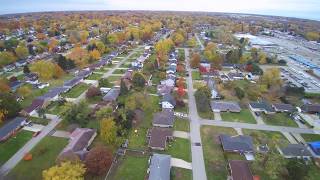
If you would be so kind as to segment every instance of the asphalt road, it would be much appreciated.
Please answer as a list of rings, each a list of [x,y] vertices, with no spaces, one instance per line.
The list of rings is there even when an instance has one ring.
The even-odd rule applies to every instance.
[[[201,50],[204,50],[205,48],[201,41],[200,40],[197,34],[195,34],[195,36],[197,40],[201,47]]]
[[[190,76],[186,78],[188,86],[189,107],[190,129],[191,150],[192,154],[192,163],[193,179],[196,180],[206,180],[207,178],[205,169],[205,165],[204,161],[203,152],[200,133],[200,123],[198,114],[196,106],[195,98],[193,94],[194,90],[193,91],[192,77],[189,62],[189,50],[185,48],[185,55],[187,63],[187,68],[189,75]],[[195,143],[200,143],[200,145],[196,145]]]

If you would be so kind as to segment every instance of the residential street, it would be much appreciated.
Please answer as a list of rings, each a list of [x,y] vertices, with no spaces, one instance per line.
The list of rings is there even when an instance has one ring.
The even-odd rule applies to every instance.
[[[197,40],[201,47],[201,50],[204,50],[205,48],[203,44],[201,42],[199,38],[197,33],[195,33],[195,36]]]
[[[34,137],[29,141],[16,153],[4,164],[1,166],[0,171],[0,179],[2,179],[2,177],[9,173],[11,169],[12,169],[23,159],[24,155],[32,150],[39,142],[55,128],[57,124],[59,124],[62,119],[52,115],[53,116],[47,117],[51,119],[50,123],[42,129],[41,133],[38,136]]]
[[[207,178],[205,169],[205,165],[204,161],[203,152],[200,133],[200,123],[198,114],[196,106],[195,98],[193,94],[194,90],[193,91],[192,76],[189,63],[189,51],[186,47],[185,49],[185,54],[187,65],[186,63],[188,74],[189,72],[189,77],[186,78],[188,86],[189,111],[190,125],[190,137],[191,143],[192,161],[193,179],[196,180],[206,180]],[[196,145],[195,143],[200,143],[200,145]]]

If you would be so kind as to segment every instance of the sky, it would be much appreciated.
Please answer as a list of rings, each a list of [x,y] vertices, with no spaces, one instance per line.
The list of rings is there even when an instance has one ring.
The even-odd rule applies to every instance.
[[[293,17],[312,19],[316,20],[320,20],[320,0],[0,0],[0,14],[47,11],[85,10],[163,10],[186,11],[196,11],[219,12],[244,13],[269,15],[273,15]]]

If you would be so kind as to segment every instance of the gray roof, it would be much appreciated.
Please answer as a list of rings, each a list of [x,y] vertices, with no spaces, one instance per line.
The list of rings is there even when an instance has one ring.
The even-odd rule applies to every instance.
[[[273,107],[277,110],[282,111],[293,112],[294,108],[291,104],[278,103],[274,103],[276,104],[273,104]]]
[[[165,111],[155,113],[153,119],[153,125],[158,124],[162,125],[173,126],[174,120],[174,113],[173,111],[163,110]]]
[[[225,151],[232,151],[249,152],[253,152],[254,150],[252,137],[243,135],[234,136],[230,136],[225,134],[221,134],[220,136],[220,140]]]
[[[281,150],[284,156],[292,156],[296,157],[301,156],[312,156],[312,155],[308,149],[307,147],[302,144],[289,144],[287,147],[283,148],[281,148]]]
[[[22,117],[17,117],[15,118],[0,128],[0,139],[4,138],[5,137],[14,130],[15,130],[20,127],[22,122],[26,120],[26,118]]]
[[[45,99],[43,100],[47,99],[50,99],[55,97],[56,96],[61,94],[62,93],[67,91],[69,89],[66,87],[58,87],[51,89],[51,90],[42,96],[38,97],[40,99]]]
[[[153,154],[152,159],[151,157],[150,169],[149,180],[170,180],[170,175],[171,161],[171,157],[170,155],[160,154]]]
[[[115,101],[118,97],[120,94],[120,89],[118,88],[112,88],[103,98],[104,101]]]
[[[172,95],[170,94],[165,94],[163,97],[162,102],[166,102],[166,101],[173,105],[174,106],[176,106],[176,101]]]
[[[275,112],[275,111],[269,103],[265,101],[261,101],[259,102],[251,102],[250,105],[252,108],[258,109],[262,109],[268,112]]]
[[[223,112],[229,112],[227,111],[234,112],[240,112],[241,110],[241,109],[238,103],[233,102],[217,101],[219,102],[215,101],[211,101],[211,107],[213,111],[215,110],[219,110]]]

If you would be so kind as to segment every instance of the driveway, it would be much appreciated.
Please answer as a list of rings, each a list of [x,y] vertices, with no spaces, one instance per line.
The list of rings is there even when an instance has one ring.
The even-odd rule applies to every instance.
[[[222,118],[220,112],[214,112],[214,116],[215,120],[220,121],[222,121]]]
[[[258,125],[259,124],[265,124],[261,116],[262,115],[258,116],[251,110],[250,111],[252,115],[255,119]]]
[[[192,164],[188,162],[181,159],[175,158],[171,158],[171,166],[176,167],[187,169],[192,170]]]
[[[189,139],[189,135],[190,136],[188,132],[182,131],[174,131],[173,134],[174,137],[182,138],[187,139]]]
[[[57,137],[65,138],[69,139],[70,137],[71,132],[70,134],[70,132],[58,130],[59,131],[55,131],[52,135],[52,136]]]

